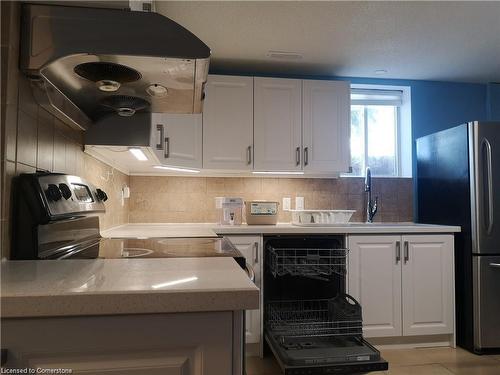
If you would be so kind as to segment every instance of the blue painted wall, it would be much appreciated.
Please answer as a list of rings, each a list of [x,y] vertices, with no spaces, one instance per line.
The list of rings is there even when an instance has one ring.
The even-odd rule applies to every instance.
[[[488,119],[494,121],[500,121],[500,83],[489,83],[487,89],[487,111]]]

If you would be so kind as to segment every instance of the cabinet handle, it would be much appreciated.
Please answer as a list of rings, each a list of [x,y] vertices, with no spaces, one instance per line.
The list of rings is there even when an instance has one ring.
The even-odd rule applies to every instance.
[[[258,242],[254,242],[254,262],[255,264],[259,262],[259,246]]]
[[[406,264],[409,260],[409,246],[408,241],[404,241],[404,263]]]
[[[299,166],[300,164],[300,147],[297,147],[296,150],[296,166]]]
[[[500,263],[490,263],[489,266],[495,268],[500,268]]]
[[[252,150],[251,152],[252,147],[251,145],[247,147],[247,165],[250,165],[252,161]]]
[[[304,150],[304,165],[307,166],[308,164],[308,147],[305,147]]]
[[[402,242],[398,241],[396,243],[396,264],[398,264],[401,260],[401,243]]]
[[[156,149],[159,150],[163,150],[163,144],[162,140],[164,139],[164,125],[160,124],[158,124],[157,123],[156,128],[159,133],[159,143],[156,144]]]
[[[169,137],[165,137],[165,147],[164,156],[165,158],[169,158],[170,154],[170,141]]]

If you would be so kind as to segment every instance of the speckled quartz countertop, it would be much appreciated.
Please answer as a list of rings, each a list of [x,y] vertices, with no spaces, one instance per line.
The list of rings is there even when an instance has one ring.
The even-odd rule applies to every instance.
[[[361,223],[356,223],[340,224],[333,226],[321,226],[309,227],[295,226],[288,223],[279,223],[276,225],[247,225],[221,226],[216,224],[204,223],[169,224],[169,223],[135,223],[133,224],[127,224],[106,230],[101,233],[103,237],[125,238],[146,237],[163,237],[168,236],[177,237],[188,236],[197,237],[199,233],[205,232],[219,235],[232,234],[236,235],[241,234],[378,234],[409,233],[449,233],[460,232],[460,227],[452,226],[408,223],[375,223],[371,224]]]
[[[127,314],[193,312],[206,311],[225,311],[259,308],[259,290],[249,279],[247,275],[232,258],[171,258],[169,259],[110,259],[47,261],[3,261],[1,265],[1,318]]]

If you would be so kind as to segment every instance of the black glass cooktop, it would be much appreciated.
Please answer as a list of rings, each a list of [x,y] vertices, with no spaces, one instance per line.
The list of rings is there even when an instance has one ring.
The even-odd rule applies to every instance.
[[[165,238],[143,239],[134,238],[132,239],[103,239],[100,241],[98,258],[174,258],[197,257],[233,257],[241,267],[245,269],[245,259],[239,250],[237,250],[231,242],[223,238]]]

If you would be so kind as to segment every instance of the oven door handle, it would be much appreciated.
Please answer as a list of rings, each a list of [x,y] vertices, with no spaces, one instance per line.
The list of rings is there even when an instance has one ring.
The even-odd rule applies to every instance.
[[[252,266],[248,263],[246,263],[245,267],[245,271],[247,274],[250,280],[254,283],[255,283],[255,272]]]

